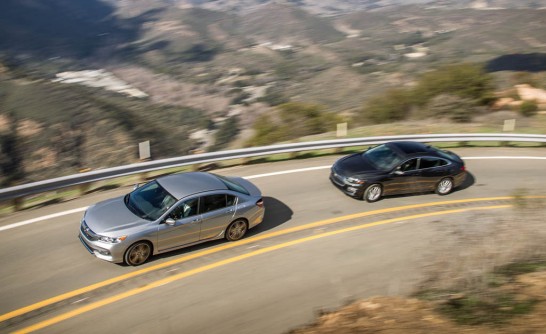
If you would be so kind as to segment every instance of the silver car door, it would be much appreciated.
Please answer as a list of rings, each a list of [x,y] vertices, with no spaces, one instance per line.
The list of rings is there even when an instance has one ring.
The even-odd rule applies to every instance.
[[[236,197],[225,193],[219,193],[221,194],[216,194],[204,196],[201,199],[201,215],[202,219],[200,240],[210,239],[219,236],[227,227],[232,222],[235,212]]]
[[[164,251],[170,249],[176,248],[183,245],[199,241],[199,237],[201,226],[201,217],[198,211],[199,205],[199,198],[192,198],[177,204],[171,209],[166,218],[174,219],[175,222],[173,226],[170,225],[164,222],[159,225],[158,232],[158,251]]]

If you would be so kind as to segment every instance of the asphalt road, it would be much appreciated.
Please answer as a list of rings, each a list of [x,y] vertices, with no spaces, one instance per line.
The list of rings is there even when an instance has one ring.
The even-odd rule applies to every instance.
[[[423,276],[424,260],[433,248],[441,225],[468,223],[479,212],[504,212],[509,201],[495,200],[433,205],[437,203],[513,195],[517,189],[525,189],[528,194],[546,195],[546,159],[469,159],[465,162],[471,175],[465,188],[443,197],[432,194],[386,198],[373,205],[347,197],[329,183],[327,168],[267,176],[261,174],[332,165],[337,156],[237,167],[215,171],[223,175],[257,176],[251,179],[264,193],[266,204],[266,218],[240,245],[221,241],[208,243],[159,256],[137,268],[108,263],[90,256],[76,237],[82,212],[64,215],[27,225],[0,231],[0,315],[76,290],[74,295],[10,318],[0,322],[0,332],[25,329],[34,324],[41,324],[44,333],[118,333],[280,333],[313,320],[317,312],[337,307],[352,299],[380,295],[403,295],[411,293]],[[97,201],[128,192],[130,187],[93,194],[67,202],[18,213],[0,219],[0,228],[29,219],[87,206]],[[453,150],[464,157],[515,156],[546,157],[546,149],[467,148]],[[149,272],[95,289],[88,286],[145,269]],[[389,213],[385,209],[422,204],[417,208],[401,208]],[[287,234],[281,231],[303,227]],[[304,229],[306,224],[322,222]],[[374,227],[365,224],[383,222]],[[443,210],[459,210],[443,214]]]

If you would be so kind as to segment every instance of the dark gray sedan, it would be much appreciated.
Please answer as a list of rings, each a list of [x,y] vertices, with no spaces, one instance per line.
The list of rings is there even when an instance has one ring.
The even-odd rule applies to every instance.
[[[446,195],[463,183],[466,177],[465,165],[463,160],[453,152],[443,150],[417,142],[403,141],[399,142],[392,142],[376,146],[364,152],[350,155],[339,159],[331,168],[330,178],[331,182],[348,195],[371,202],[377,201],[384,195],[393,195],[434,191],[440,195]]]
[[[81,222],[79,238],[88,251],[103,260],[118,263],[124,262],[130,265],[139,265],[145,262],[150,256],[207,241],[224,238],[230,241],[240,240],[248,230],[262,222],[265,210],[261,192],[254,184],[242,178],[225,177],[209,173],[191,172],[161,177],[142,186],[124,196],[100,202],[88,208]]]

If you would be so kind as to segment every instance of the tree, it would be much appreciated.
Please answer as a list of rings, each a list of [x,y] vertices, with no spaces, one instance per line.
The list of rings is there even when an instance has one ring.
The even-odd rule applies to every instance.
[[[215,141],[214,145],[210,149],[210,151],[216,151],[220,150],[224,148],[237,136],[240,131],[239,125],[239,121],[238,117],[231,117],[224,122],[216,133],[215,136]]]
[[[12,184],[24,178],[23,155],[17,132],[17,121],[11,114],[6,117],[9,121],[9,129],[0,134],[0,185],[7,186]]]

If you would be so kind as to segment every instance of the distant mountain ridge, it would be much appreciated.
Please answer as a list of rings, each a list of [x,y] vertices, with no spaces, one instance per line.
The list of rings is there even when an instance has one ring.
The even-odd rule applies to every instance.
[[[313,14],[327,16],[334,15],[345,14],[357,11],[365,11],[374,10],[396,6],[417,4],[450,8],[467,8],[484,9],[505,8],[509,9],[518,8],[527,8],[534,9],[546,7],[546,0],[522,0],[518,1],[506,0],[323,0],[319,1],[305,0],[190,0],[156,0],[156,2],[166,6],[174,6],[180,8],[187,8],[194,7],[227,12],[238,14],[244,14],[252,12],[263,6],[270,4],[276,4],[296,6]],[[105,0],[113,5],[123,7],[128,6],[129,3],[115,0]]]

